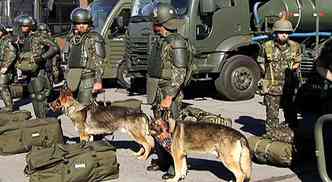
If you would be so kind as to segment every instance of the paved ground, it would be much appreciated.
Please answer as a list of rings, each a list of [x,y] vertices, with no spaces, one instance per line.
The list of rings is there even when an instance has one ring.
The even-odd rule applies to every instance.
[[[265,119],[265,107],[258,103],[263,99],[258,96],[250,100],[237,102],[229,102],[215,99],[209,96],[208,91],[203,90],[185,100],[186,103],[201,108],[210,112],[216,113],[233,119],[233,127],[241,131],[247,136],[260,134],[263,130],[263,119]],[[150,162],[137,160],[132,154],[132,150],[135,149],[135,144],[127,135],[117,132],[114,137],[107,137],[114,140],[114,145],[118,147],[117,153],[120,166],[120,178],[113,181],[126,182],[147,182],[145,181],[156,182],[161,181],[162,172],[149,172],[144,169]],[[254,164],[253,167],[252,181],[259,182],[272,182],[276,181],[291,182],[303,181],[312,182],[320,182],[319,178],[316,172],[312,169],[315,163],[304,164],[295,169],[273,167],[268,165]],[[188,182],[204,182],[227,181],[231,180],[231,174],[225,169],[221,163],[216,160],[214,156],[204,155],[188,155],[189,163],[191,167],[185,181]],[[0,157],[0,182],[27,182],[28,178],[22,173],[25,165],[25,154],[18,155]],[[99,100],[122,100],[128,98],[137,98],[145,101],[145,95],[128,96],[127,90],[119,89],[110,89],[104,94],[99,95]],[[64,116],[60,116],[64,133],[67,137],[74,137],[78,135],[68,118]],[[31,104],[21,106],[21,109],[33,110]],[[143,110],[150,114],[148,105],[143,105]]]

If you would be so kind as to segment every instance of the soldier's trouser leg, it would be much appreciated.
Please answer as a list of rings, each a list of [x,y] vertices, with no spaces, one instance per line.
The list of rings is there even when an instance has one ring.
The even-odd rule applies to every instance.
[[[180,114],[182,107],[183,94],[181,90],[180,93],[175,97],[177,98],[174,98],[172,103],[171,108],[172,115],[174,119],[178,119],[180,116]]]
[[[45,75],[38,75],[38,77],[32,77],[29,86],[29,91],[31,95],[34,112],[37,118],[45,118],[47,114],[47,99],[50,94],[51,88],[49,81]]]
[[[94,78],[90,78],[86,79],[82,79],[79,86],[78,95],[78,101],[82,104],[86,105],[90,104],[93,99],[96,99],[93,96],[92,92],[93,90]]]
[[[0,74],[0,94],[3,101],[5,105],[5,107],[1,110],[6,111],[12,111],[13,109],[13,102],[9,88],[9,75]]]
[[[266,109],[266,119],[265,128],[267,132],[273,128],[275,128],[279,127],[279,115],[280,101],[281,97],[279,96],[265,95],[265,99]]]
[[[296,108],[295,104],[292,99],[292,95],[286,95],[284,96],[283,96],[282,100],[284,116],[287,124],[292,128],[296,127],[297,125],[297,115]]]

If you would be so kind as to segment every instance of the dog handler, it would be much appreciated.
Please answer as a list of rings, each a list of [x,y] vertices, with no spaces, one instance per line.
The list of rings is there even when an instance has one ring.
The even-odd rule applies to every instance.
[[[105,57],[105,45],[103,37],[97,32],[91,31],[92,22],[92,18],[89,10],[81,8],[77,8],[72,11],[70,18],[74,26],[73,31],[67,38],[67,39],[64,51],[64,56],[68,69],[65,75],[65,78],[72,92],[77,92],[77,96],[78,100],[81,104],[88,105],[94,98],[96,93],[102,89],[102,80],[103,70],[102,65],[104,61]]]
[[[182,89],[186,78],[188,62],[188,47],[189,43],[179,34],[177,32],[177,23],[176,10],[169,5],[160,3],[158,8],[155,8],[153,12],[153,19],[155,32],[160,35],[160,41],[156,41],[150,58],[148,64],[148,75],[147,88],[148,102],[151,103],[155,118],[160,117],[160,113],[166,110],[171,112],[171,117],[175,119],[179,117],[179,113],[183,96]],[[167,179],[174,177],[174,172],[173,161],[170,153],[166,151],[168,145],[166,140],[160,141],[157,140],[156,152],[158,156],[159,160],[152,160],[151,165],[146,169],[153,170],[163,169],[168,170],[168,173],[164,174],[162,178]]]

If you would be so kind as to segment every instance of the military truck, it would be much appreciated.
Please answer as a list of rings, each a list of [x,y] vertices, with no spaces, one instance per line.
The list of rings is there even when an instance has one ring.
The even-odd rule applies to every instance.
[[[296,31],[291,36],[296,40],[300,42],[303,48],[303,60],[301,70],[303,77],[310,78],[314,71],[313,62],[317,45],[320,45],[327,37],[331,36],[332,25],[330,19],[332,13],[330,8],[332,4],[332,0],[326,0],[319,3],[321,9],[319,13],[319,32],[316,33],[315,24],[317,15],[315,1],[313,0],[265,0],[259,1],[247,0],[161,0],[158,2],[168,3],[172,4],[176,9],[182,25],[179,29],[182,34],[191,41],[194,56],[192,62],[195,67],[192,77],[192,81],[214,81],[217,92],[223,96],[230,100],[239,100],[248,99],[254,96],[256,89],[256,83],[261,76],[261,72],[256,60],[262,41],[272,35],[271,29],[274,22],[279,18],[282,13],[287,15],[294,26]],[[153,41],[158,40],[154,36],[152,24],[147,12],[153,6],[159,3],[153,0],[134,0],[133,6],[132,16],[129,23],[128,30],[127,58],[128,73],[134,77],[145,77],[147,66],[147,60],[154,44]],[[312,88],[321,87],[315,81],[315,79],[303,80],[311,83],[308,87]]]

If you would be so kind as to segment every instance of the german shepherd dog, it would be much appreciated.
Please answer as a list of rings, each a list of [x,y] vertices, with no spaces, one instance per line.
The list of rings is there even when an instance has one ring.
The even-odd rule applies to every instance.
[[[78,129],[81,142],[82,141],[88,141],[92,139],[92,135],[99,134],[111,134],[115,131],[120,129],[121,131],[126,132],[138,143],[142,145],[139,151],[133,154],[140,159],[146,160],[154,147],[154,141],[153,137],[149,133],[149,119],[144,113],[139,110],[132,109],[124,107],[98,105],[92,104],[88,106],[84,106],[74,99],[72,92],[68,89],[61,88],[60,95],[55,101],[50,104],[50,106],[53,111],[57,111],[64,110],[66,115],[71,119],[73,123],[75,128]]]
[[[208,153],[215,154],[219,160],[221,160],[225,167],[229,169],[234,175],[237,182],[249,181],[251,174],[252,164],[250,151],[247,139],[240,132],[228,127],[221,125],[206,123],[202,123],[186,121],[176,121],[172,119],[169,119],[169,130],[171,133],[171,141],[170,152],[174,160],[175,173],[175,177],[167,181],[176,182],[184,178],[187,173],[187,166],[186,159],[187,153]],[[151,123],[150,131],[152,136],[159,136],[163,131],[162,127],[164,124],[162,119],[157,119],[156,121]]]

